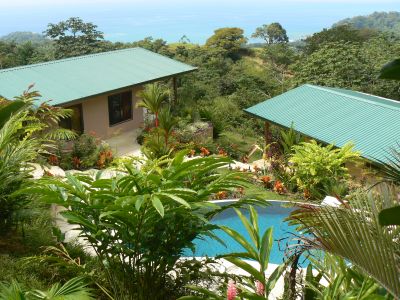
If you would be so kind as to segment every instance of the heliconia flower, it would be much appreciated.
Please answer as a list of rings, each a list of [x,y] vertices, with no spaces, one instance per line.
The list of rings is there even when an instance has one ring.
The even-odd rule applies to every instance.
[[[257,280],[256,283],[256,294],[262,296],[264,296],[265,290],[264,284]]]
[[[234,300],[236,298],[237,294],[237,289],[234,281],[233,280],[229,280],[227,290],[227,300]]]

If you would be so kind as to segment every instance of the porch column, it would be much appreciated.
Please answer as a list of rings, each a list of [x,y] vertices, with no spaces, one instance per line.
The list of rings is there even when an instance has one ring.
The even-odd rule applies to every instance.
[[[265,121],[264,126],[264,136],[266,145],[270,144],[272,141],[272,136],[270,127],[270,123],[267,121]]]
[[[173,78],[172,76],[172,84],[173,92],[173,96],[172,100],[173,104],[177,103],[177,79],[175,75]]]

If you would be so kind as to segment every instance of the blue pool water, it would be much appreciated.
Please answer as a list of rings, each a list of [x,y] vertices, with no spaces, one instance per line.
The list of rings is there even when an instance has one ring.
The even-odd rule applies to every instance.
[[[279,246],[277,240],[287,237],[294,237],[290,234],[296,232],[294,227],[287,224],[284,220],[295,208],[282,206],[283,202],[270,202],[272,205],[265,207],[257,207],[259,218],[259,222],[260,234],[262,235],[268,227],[273,227],[273,233],[274,241],[272,251],[270,255],[270,263],[279,264],[283,262],[284,258],[284,250],[288,239],[281,241]],[[185,256],[205,256],[214,257],[218,255],[234,252],[241,252],[244,250],[242,246],[236,242],[221,230],[215,230],[214,233],[225,242],[226,247],[217,241],[207,237],[203,239],[197,239],[194,241],[196,249],[194,254],[191,250],[186,250]],[[229,209],[216,216],[212,221],[213,224],[224,225],[235,230],[245,237],[250,240],[249,236],[241,221],[233,209]],[[248,217],[249,215],[247,211],[243,209],[243,213]]]

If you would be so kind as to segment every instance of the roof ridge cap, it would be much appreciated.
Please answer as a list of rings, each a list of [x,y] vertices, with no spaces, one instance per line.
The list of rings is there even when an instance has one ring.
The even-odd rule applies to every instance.
[[[83,59],[91,57],[99,56],[113,53],[118,52],[130,51],[138,49],[146,50],[144,48],[138,47],[130,47],[132,48],[127,48],[108,51],[96,53],[89,54],[73,57],[66,58],[44,62],[33,64],[24,65],[11,68],[1,69],[0,68],[0,73],[4,73],[23,69],[30,69],[28,68],[43,66],[71,61]]]
[[[346,94],[342,92],[334,90],[331,89],[326,87],[309,84],[304,85],[312,88],[339,95],[356,100],[362,102],[366,102],[371,104],[374,105],[383,107],[397,111],[400,110],[400,102],[395,100],[369,94],[361,92],[356,91],[352,91],[355,92],[360,93],[374,97],[380,98],[381,99],[393,101],[395,103],[399,102],[399,107],[394,107],[387,104],[375,102],[370,100],[361,98],[356,96]]]

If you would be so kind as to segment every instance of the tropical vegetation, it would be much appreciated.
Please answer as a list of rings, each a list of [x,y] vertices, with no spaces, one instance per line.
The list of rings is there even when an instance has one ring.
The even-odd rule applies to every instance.
[[[265,41],[257,47],[248,44],[243,29],[233,27],[216,29],[204,46],[190,44],[187,40],[171,46],[162,40],[150,38],[127,44],[108,42],[94,24],[74,17],[56,24],[49,24],[45,34],[50,39],[45,42],[29,43],[0,42],[0,64],[2,68],[134,46],[140,46],[199,67],[198,71],[178,79],[178,101],[172,103],[169,82],[148,84],[140,93],[142,101],[138,105],[146,109],[147,117],[140,137],[144,158],[122,158],[114,161],[111,150],[91,133],[80,135],[53,125],[70,116],[71,111],[53,107],[48,103],[35,107],[39,93],[28,91],[10,101],[3,98],[0,103],[0,269],[0,299],[268,299],[280,279],[284,280],[283,299],[396,299],[400,298],[399,231],[398,205],[400,169],[398,148],[388,150],[388,160],[376,162],[373,183],[351,179],[347,163],[357,161],[360,155],[350,143],[341,148],[308,140],[292,127],[288,131],[273,127],[268,145],[262,144],[263,125],[244,113],[242,109],[279,94],[299,84],[310,83],[348,88],[399,100],[399,60],[394,60],[400,48],[399,36],[344,24],[320,31],[298,43],[290,43],[283,25],[276,22],[259,26],[252,35]],[[294,210],[286,220],[298,230],[287,240],[285,261],[271,270],[270,259],[274,228],[261,228],[257,209],[268,209],[265,199],[282,196],[294,202]],[[194,259],[195,239],[210,238],[225,244],[215,233],[218,228],[242,246],[243,251],[212,258]],[[211,220],[225,210],[234,210],[246,231],[244,236],[232,228],[215,225]],[[76,169],[61,179],[46,171],[40,179],[33,179],[36,164]],[[74,241],[59,229],[60,221],[49,213],[61,209],[60,216],[74,228],[78,236]],[[227,261],[245,275],[220,272],[217,267]],[[335,206],[318,205],[325,195],[335,196],[339,204]],[[223,206],[210,201],[237,197],[237,202]],[[262,165],[235,167],[238,159],[245,163],[256,159]],[[111,167],[113,172],[78,172],[90,168],[103,169]],[[72,148],[67,152],[61,142],[67,142]]]

